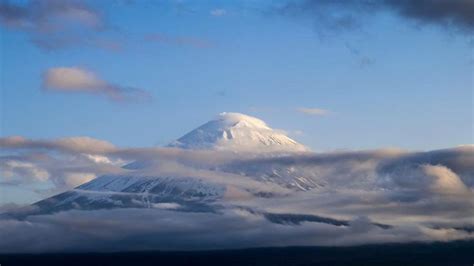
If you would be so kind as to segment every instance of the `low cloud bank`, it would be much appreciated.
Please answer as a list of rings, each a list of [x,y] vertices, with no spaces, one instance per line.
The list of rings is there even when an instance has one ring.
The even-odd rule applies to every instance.
[[[136,177],[159,177],[197,179],[204,184],[216,184],[225,189],[224,195],[209,204],[215,212],[196,212],[182,211],[179,202],[165,202],[150,205],[148,209],[111,209],[87,210],[73,209],[46,215],[30,215],[20,219],[0,218],[0,251],[5,252],[107,251],[124,250],[177,249],[203,249],[301,245],[353,245],[357,244],[418,241],[445,241],[474,238],[474,212],[474,146],[470,145],[448,149],[423,152],[415,152],[390,149],[323,153],[260,154],[184,150],[173,148],[119,148],[105,141],[82,137],[77,137],[52,140],[32,140],[19,137],[0,138],[0,185],[4,187],[50,183],[56,188],[51,193],[69,189],[102,175]],[[7,212],[20,208],[6,203],[0,210]]]
[[[388,243],[410,241],[453,240],[469,237],[468,233],[452,229],[434,229],[405,225],[390,229],[383,229],[373,225],[368,218],[358,218],[353,220],[349,226],[335,226],[322,223],[304,223],[298,226],[292,226],[273,223],[261,216],[245,212],[229,211],[220,214],[204,213],[190,213],[153,209],[116,209],[114,210],[84,211],[67,211],[55,215],[33,216],[24,221],[12,220],[0,220],[0,250],[4,253],[17,253],[66,252],[142,250],[194,250],[239,248],[272,246],[317,245],[350,245],[366,243]]]

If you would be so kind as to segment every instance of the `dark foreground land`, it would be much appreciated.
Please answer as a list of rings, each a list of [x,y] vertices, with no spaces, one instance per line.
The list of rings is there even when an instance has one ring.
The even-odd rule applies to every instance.
[[[104,265],[220,265],[228,266],[233,265],[362,265],[459,265],[474,266],[474,241],[458,241],[460,242],[425,244],[407,244],[373,245],[350,247],[299,247],[277,248],[263,248],[235,250],[180,252],[131,252],[109,253],[58,254],[26,255],[0,255],[0,266],[21,265],[79,265],[83,266]]]

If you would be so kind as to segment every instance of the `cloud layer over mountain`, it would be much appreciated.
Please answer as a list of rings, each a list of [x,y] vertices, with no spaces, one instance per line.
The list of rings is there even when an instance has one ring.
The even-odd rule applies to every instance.
[[[472,146],[426,152],[413,152],[397,150],[381,150],[322,153],[296,153],[277,156],[245,153],[237,154],[230,152],[185,150],[174,148],[118,148],[107,142],[88,138],[70,138],[47,141],[12,137],[0,139],[0,145],[3,151],[0,161],[2,185],[19,185],[25,182],[51,182],[60,192],[103,174],[131,176],[167,176],[193,178],[205,183],[216,184],[225,188],[224,197],[210,204],[216,212],[182,211],[179,203],[159,203],[144,209],[108,209],[89,210],[75,209],[49,214],[32,215],[17,219],[11,217],[0,219],[0,249],[4,252],[41,252],[64,251],[231,248],[266,246],[311,245],[346,245],[373,243],[467,239],[473,238],[474,178],[473,174],[474,150]],[[315,187],[299,187],[299,183],[293,186],[278,182],[297,176],[306,177]],[[31,239],[52,239],[48,243]]]

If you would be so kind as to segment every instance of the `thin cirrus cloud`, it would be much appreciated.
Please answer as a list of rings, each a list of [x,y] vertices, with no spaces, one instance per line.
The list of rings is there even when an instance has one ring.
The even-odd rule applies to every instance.
[[[185,36],[176,36],[168,35],[160,33],[155,33],[153,34],[149,34],[144,37],[145,41],[165,44],[169,45],[184,46],[198,48],[209,48],[213,46],[212,42],[206,39],[197,37]]]
[[[5,1],[0,2],[0,25],[8,29],[19,31],[25,33],[33,44],[39,48],[46,51],[53,51],[79,45],[84,46],[91,46],[114,51],[120,50],[122,44],[105,36],[99,37],[98,34],[103,33],[110,28],[102,13],[98,10],[84,1],[68,0],[31,0],[24,3]]]
[[[43,89],[47,91],[51,91],[71,93],[85,93],[104,96],[113,101],[118,102],[137,102],[146,101],[151,99],[150,94],[144,90],[136,88],[123,86],[105,81],[89,70],[78,67],[55,67],[47,70],[43,75]]]
[[[303,108],[298,108],[297,111],[304,114],[308,115],[317,116],[323,116],[327,115],[331,113],[329,110],[318,108],[305,108],[301,107]]]
[[[66,1],[52,0],[45,0],[43,1],[28,1],[25,5],[17,4],[19,5],[13,4],[9,1],[5,1],[0,4],[0,20],[4,25],[15,28],[37,32],[50,32],[62,29],[63,25],[57,25],[56,23],[58,19],[71,22],[78,23],[84,26],[92,28],[99,28],[103,26],[103,20],[100,14],[95,10],[83,2],[67,0]]]

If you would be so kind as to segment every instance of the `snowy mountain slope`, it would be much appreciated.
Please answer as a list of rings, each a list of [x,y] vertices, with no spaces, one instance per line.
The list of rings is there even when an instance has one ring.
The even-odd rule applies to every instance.
[[[238,113],[227,113],[223,112],[216,119],[208,122],[185,135],[168,146],[186,149],[201,149],[224,150],[255,152],[273,152],[277,151],[284,152],[300,152],[309,151],[306,147],[283,134],[268,127],[266,123],[257,118]]]
[[[227,173],[231,173],[251,178],[261,182],[270,182],[297,191],[306,191],[319,188],[337,188],[343,186],[349,186],[355,189],[370,189],[375,187],[375,173],[373,168],[375,161],[371,159],[362,158],[341,160],[338,164],[338,167],[326,167],[333,162],[325,162],[313,154],[309,158],[314,161],[305,161],[303,156],[300,160],[296,160],[291,156],[267,157],[252,158],[241,160],[234,160],[229,163],[221,165],[218,170]],[[353,165],[357,165],[356,171]]]
[[[36,203],[36,206],[40,207],[41,212],[53,212],[70,209],[93,209],[116,208],[169,208],[185,210],[202,211],[208,211],[209,207],[207,205],[223,197],[225,191],[225,187],[221,185],[203,181],[197,178],[187,177],[160,177],[115,175],[106,175],[97,178],[74,189],[45,200]]]
[[[230,180],[218,183],[201,179],[198,174],[191,173],[185,178],[182,174],[172,173],[164,175],[149,169],[161,168],[152,158],[148,161],[136,161],[123,167],[126,174],[101,176],[74,189],[39,202],[35,204],[44,212],[52,212],[70,209],[134,208],[166,208],[172,206],[177,209],[186,210],[211,210],[210,206],[224,198]],[[259,154],[264,157],[282,156],[286,154],[309,151],[306,147],[283,134],[270,128],[262,120],[246,115],[235,113],[221,113],[216,119],[212,120],[187,134],[168,146],[184,149],[241,152],[248,154]],[[230,175],[246,184],[236,189],[257,197],[272,197],[274,192],[256,189],[254,187],[267,188],[271,185],[296,191],[304,191],[325,185],[318,180],[306,177],[304,172],[295,170],[293,166],[266,166],[262,169],[248,163],[217,166],[213,169],[205,169],[191,168],[197,170],[213,171],[218,175],[223,176]],[[251,182],[253,188],[248,187]]]
[[[281,186],[298,191],[307,191],[315,188],[327,186],[327,181],[322,178],[318,172],[311,168],[296,164],[292,165],[270,164],[265,164],[261,165],[250,161],[242,161],[244,162],[232,163],[222,166],[220,170],[224,172],[233,173],[252,178],[253,179],[264,183],[267,182],[275,183]]]

